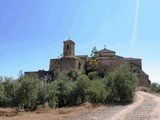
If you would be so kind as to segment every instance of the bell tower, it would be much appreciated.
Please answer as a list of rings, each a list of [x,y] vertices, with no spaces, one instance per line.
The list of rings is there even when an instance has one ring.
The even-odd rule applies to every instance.
[[[74,56],[75,54],[75,47],[74,49],[75,43],[71,40],[69,40],[71,39],[64,41],[63,54],[63,56]]]

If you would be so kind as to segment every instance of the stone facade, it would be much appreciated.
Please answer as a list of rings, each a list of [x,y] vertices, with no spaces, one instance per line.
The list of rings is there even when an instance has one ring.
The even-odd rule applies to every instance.
[[[50,66],[49,71],[50,71],[55,74],[60,73],[58,72],[72,71],[70,70],[75,71],[84,71],[85,62],[81,59],[79,57],[73,56],[64,56],[64,57],[57,59],[51,59],[50,62]]]
[[[65,42],[64,40],[63,53],[63,57],[56,59],[52,59],[50,60],[50,64],[49,71],[50,71],[54,74],[56,74],[63,71],[63,72],[72,70],[75,71],[84,71],[85,62],[86,62],[88,57],[87,55],[79,56],[75,56],[75,43],[71,40],[66,40]]]
[[[75,54],[75,46],[74,48],[75,44],[72,40],[66,40],[68,41],[64,41],[63,54],[63,56],[74,56]]]
[[[99,62],[99,72],[103,73],[107,73],[115,70],[115,68],[118,68],[116,67],[122,64],[126,64],[128,69],[136,74],[138,79],[138,85],[140,86],[149,87],[151,83],[149,79],[147,74],[142,70],[141,60],[142,62],[142,60],[138,58],[125,58],[121,56],[117,56],[115,51],[113,51],[103,48],[105,49],[95,52],[95,56],[98,58]]]
[[[106,74],[116,69],[118,66],[122,64],[126,64],[129,70],[133,72],[137,75],[138,81],[139,86],[149,87],[151,83],[149,79],[147,74],[142,70],[142,63],[141,65],[142,60],[138,58],[125,58],[121,56],[116,55],[116,52],[105,48],[103,49],[95,52],[95,56],[98,58],[99,64],[99,71],[97,72]],[[63,52],[63,57],[54,59],[50,59],[50,62],[49,71],[42,72],[54,75],[60,72],[69,71],[71,70],[76,71],[85,71],[85,66],[89,58],[88,55],[80,55],[76,56],[75,53],[75,44],[71,39],[64,41]],[[27,72],[31,74],[33,72]]]

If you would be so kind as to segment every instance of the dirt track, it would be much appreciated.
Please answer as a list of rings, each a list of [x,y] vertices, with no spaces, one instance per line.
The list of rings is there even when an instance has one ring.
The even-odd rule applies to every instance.
[[[160,97],[148,93],[142,92],[137,92],[136,95],[137,96],[135,102],[129,105],[122,105],[114,106],[110,107],[102,106],[95,108],[94,108],[89,105],[82,106],[78,107],[69,108],[65,108],[54,110],[50,110],[40,113],[37,114],[36,112],[32,113],[26,113],[26,112],[18,114],[17,116],[11,117],[0,117],[0,120],[160,120]]]
[[[124,109],[114,116],[113,115],[112,120],[160,120],[160,114],[159,116],[160,110],[160,97],[147,93],[143,92],[137,92],[137,99],[133,104],[128,106],[128,107]]]
[[[142,92],[138,92],[136,93],[137,97],[134,103],[130,105],[120,106],[110,107],[102,110],[96,110],[89,113],[85,115],[80,116],[75,120],[160,120],[160,114],[159,116],[160,110],[160,97],[148,93]]]

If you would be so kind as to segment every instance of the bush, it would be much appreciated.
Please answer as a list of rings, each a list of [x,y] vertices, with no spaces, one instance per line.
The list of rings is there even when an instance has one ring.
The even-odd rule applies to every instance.
[[[152,83],[150,87],[151,91],[155,92],[160,93],[160,84],[156,83]]]
[[[47,83],[39,80],[37,76],[27,76],[21,75],[16,81],[12,78],[6,77],[4,78],[0,77],[0,107],[16,107],[31,111],[35,110],[39,105],[43,105],[47,103],[50,107],[54,108],[59,107],[64,107],[68,106],[79,105],[87,101],[93,102],[91,103],[96,104],[102,103],[103,104],[108,104],[118,102],[131,102],[133,99],[136,87],[136,78],[134,74],[130,72],[125,66],[121,66],[114,71],[109,74],[101,79],[98,77],[96,72],[93,72],[88,75],[82,74],[75,72],[71,71],[67,73],[60,73],[52,83]],[[158,92],[160,91],[160,85],[156,84],[152,84],[151,89]]]
[[[6,97],[5,90],[3,84],[4,83],[0,83],[0,107],[4,107],[6,104],[7,98]]]
[[[31,111],[36,109],[38,103],[37,102],[38,95],[40,83],[40,80],[35,76],[26,76],[22,77],[20,80],[19,78],[20,85],[19,89],[17,91],[17,96],[18,96],[17,98],[18,106],[23,109]]]
[[[101,79],[97,79],[97,80],[92,81],[90,86],[89,87],[88,91],[89,97],[90,102],[94,104],[102,103],[103,105],[105,103],[105,99],[106,99],[107,92],[105,88],[105,85]]]
[[[3,101],[3,107],[18,107],[22,109],[24,109],[28,111],[32,111],[35,110],[38,105],[43,105],[46,103],[48,103],[50,107],[54,108],[57,106],[58,102],[57,96],[58,92],[58,90],[57,85],[53,83],[49,84],[39,80],[37,76],[20,76],[18,80],[5,80],[2,85],[4,85],[0,88],[4,88],[0,91],[4,91],[3,98],[0,102],[1,104],[3,99],[4,103]]]
[[[18,90],[20,85],[19,82],[9,78],[5,78],[5,81],[3,82],[5,97],[6,97],[4,105],[6,107],[16,107],[18,103],[16,102],[18,102],[17,99],[18,98],[17,93]]]
[[[85,102],[86,101],[88,97],[87,92],[88,86],[89,88],[90,81],[88,77],[84,74],[76,72],[70,71],[67,73],[62,73],[57,76],[54,82],[54,84],[56,84],[58,88],[58,92],[60,92],[57,94],[58,100],[58,107],[63,107],[76,105],[80,105],[80,104]]]
[[[71,93],[70,102],[71,105],[79,105],[87,101],[89,97],[88,94],[88,89],[90,85],[90,81],[88,77],[86,75],[82,75],[78,77],[74,88]]]
[[[71,70],[70,72],[66,73],[63,72],[59,74],[58,75],[53,83],[57,88],[57,92],[58,90],[57,96],[56,94],[57,100],[58,102],[57,107],[64,107],[69,106],[69,100],[70,94],[74,86],[74,81],[72,81],[71,80],[73,76],[72,77],[73,73]]]
[[[69,106],[69,101],[70,97],[69,99],[70,95],[70,94],[73,88],[74,84],[70,83],[72,82],[68,80],[58,80],[60,81],[55,81],[56,84],[58,88],[58,92],[60,93],[57,94],[58,100],[58,107],[64,107]]]
[[[106,99],[106,102],[131,102],[133,99],[135,92],[137,83],[137,79],[135,75],[129,71],[125,65],[121,66],[115,70],[116,71],[110,73],[107,78],[106,84],[106,88],[109,94],[108,95]]]
[[[55,84],[56,84],[58,88],[58,92],[59,92],[57,96],[58,98],[58,107],[64,107],[69,106],[78,105],[85,102],[83,101],[86,101],[87,97],[86,92],[87,94],[87,89],[89,85],[90,82],[87,76],[83,74],[77,73],[76,75],[76,79],[73,80],[75,81],[71,81],[70,79],[72,75],[71,76],[67,74],[62,74],[58,76],[54,83]],[[69,74],[71,73],[70,71]]]
[[[39,88],[38,97],[37,99],[38,105],[43,105],[47,103],[48,103],[49,107],[54,108],[56,108],[58,105],[58,99],[57,94],[59,93],[57,85],[52,82],[53,83],[48,84],[44,82],[41,82],[41,84]]]
[[[72,71],[72,70],[68,72],[67,75],[69,79],[70,80],[74,81],[78,79],[77,78],[79,74],[75,71]]]
[[[90,80],[98,79],[97,72],[93,71],[95,72],[89,72],[88,76]]]

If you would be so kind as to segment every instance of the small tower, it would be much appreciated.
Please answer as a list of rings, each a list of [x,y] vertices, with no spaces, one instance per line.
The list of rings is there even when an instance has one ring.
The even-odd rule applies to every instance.
[[[75,47],[74,49],[75,43],[71,40],[69,40],[71,39],[64,41],[63,54],[63,56],[74,56],[75,54]]]

